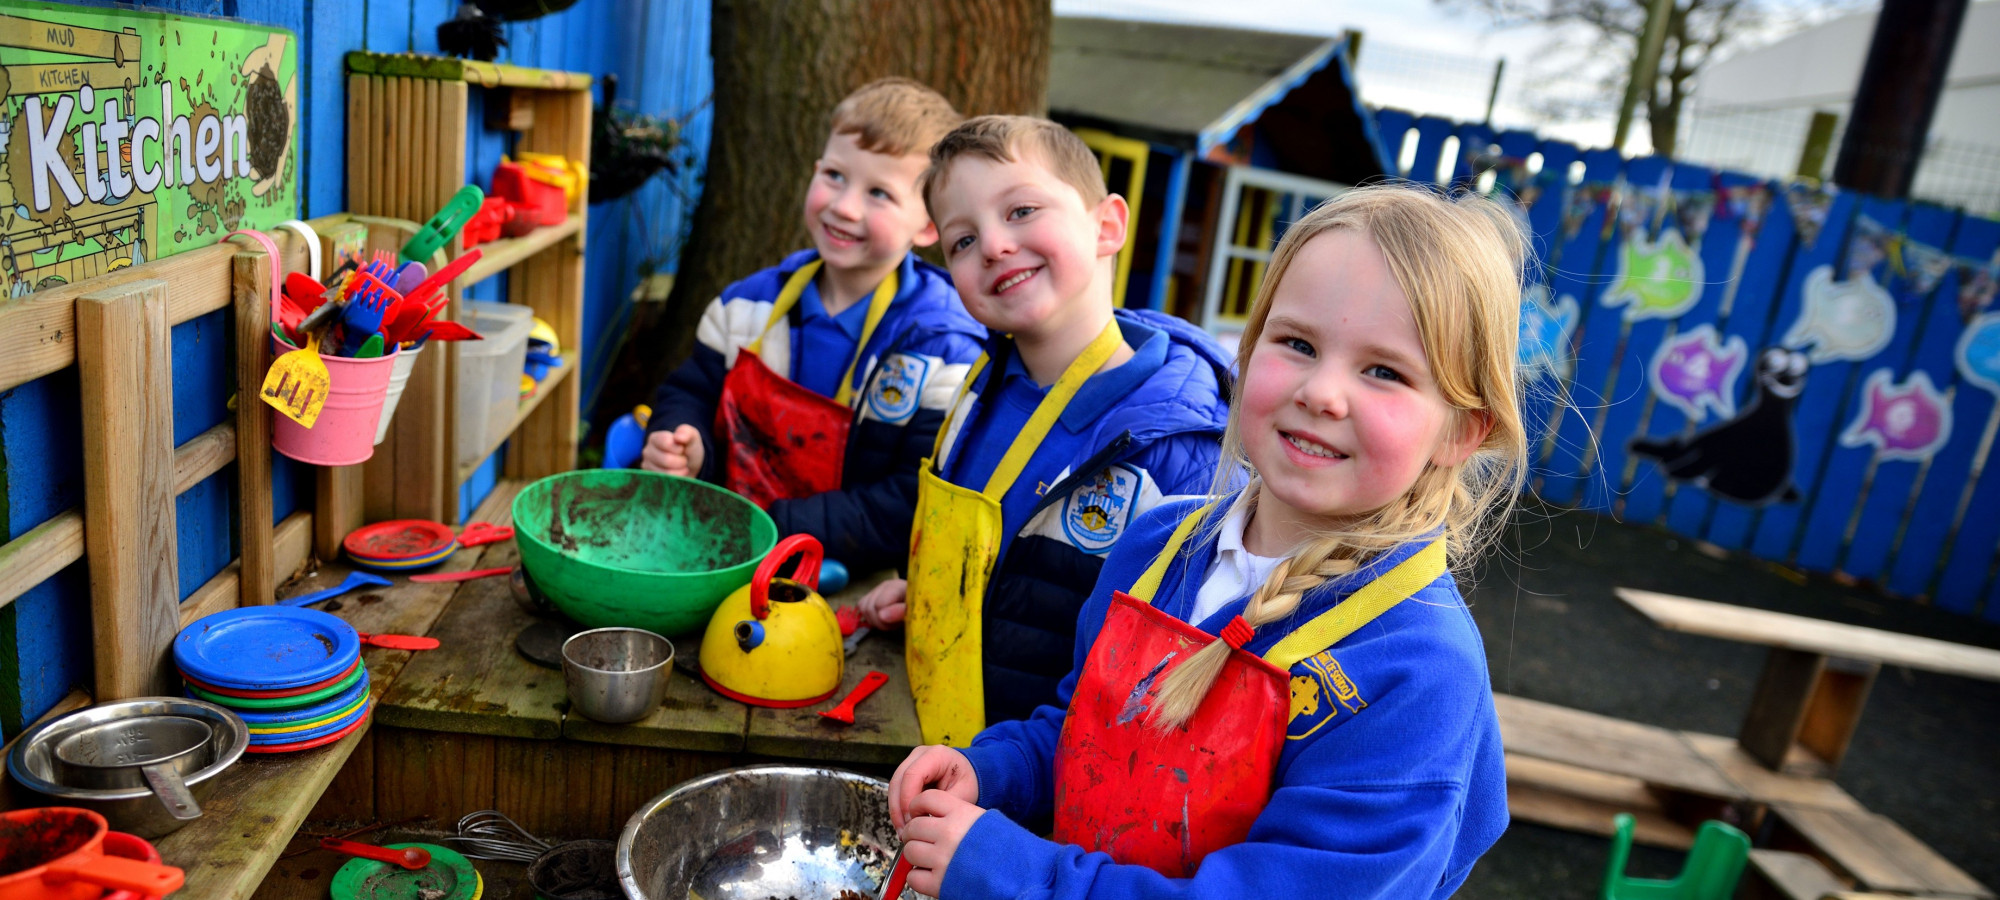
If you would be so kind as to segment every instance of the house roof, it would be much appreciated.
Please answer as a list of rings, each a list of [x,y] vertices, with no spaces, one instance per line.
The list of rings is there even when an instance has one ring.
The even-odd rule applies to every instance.
[[[1193,151],[1203,157],[1233,140],[1239,132],[1276,106],[1307,107],[1288,110],[1287,123],[1309,122],[1309,127],[1326,133],[1312,143],[1358,153],[1351,169],[1379,169],[1371,117],[1361,108],[1345,60],[1345,41],[1326,37],[1206,26],[1059,16],[1053,26],[1049,96],[1050,113],[1064,120]]]

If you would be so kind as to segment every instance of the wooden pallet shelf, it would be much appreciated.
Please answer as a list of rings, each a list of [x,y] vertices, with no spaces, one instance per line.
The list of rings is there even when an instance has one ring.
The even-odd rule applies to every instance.
[[[509,269],[556,244],[580,234],[584,224],[584,216],[572,215],[559,225],[540,227],[526,235],[516,238],[505,238],[479,245],[481,259],[470,267],[452,283],[461,289],[467,289],[492,276]]]

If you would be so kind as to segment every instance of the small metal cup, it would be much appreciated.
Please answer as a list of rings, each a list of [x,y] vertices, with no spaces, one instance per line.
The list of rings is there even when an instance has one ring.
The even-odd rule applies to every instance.
[[[612,724],[625,724],[645,718],[663,701],[675,648],[665,637],[642,629],[613,627],[583,631],[569,638],[562,647],[564,678],[573,709],[592,720]]]
[[[120,718],[80,730],[63,738],[54,748],[56,779],[66,786],[91,789],[149,788],[171,816],[182,822],[202,815],[183,778],[200,770],[213,760],[213,728],[204,720],[183,716],[159,715]]]

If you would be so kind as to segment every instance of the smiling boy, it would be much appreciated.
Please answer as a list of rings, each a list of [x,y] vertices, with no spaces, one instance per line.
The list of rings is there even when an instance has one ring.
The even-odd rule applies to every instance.
[[[861,87],[834,108],[831,130],[805,196],[802,214],[814,246],[726,288],[705,312],[697,328],[697,348],[656,392],[642,468],[722,483],[767,509],[781,534],[811,533],[828,554],[861,574],[904,564],[916,490],[916,468],[932,444],[946,407],[978,352],[985,331],[966,315],[946,273],[910,252],[937,240],[918,186],[933,143],[962,119],[942,96],[913,80],[889,77]]]
[[[946,260],[967,309],[993,335],[964,395],[950,409],[937,451],[921,473],[908,582],[891,581],[863,600],[864,616],[879,626],[907,620],[906,652],[925,742],[962,745],[989,722],[1024,717],[1037,706],[1054,701],[1057,682],[1071,669],[1076,617],[1108,553],[1133,519],[1170,496],[1203,493],[1210,487],[1228,409],[1222,393],[1230,362],[1206,334],[1179,319],[1151,311],[1113,310],[1114,261],[1126,238],[1128,209],[1124,199],[1107,191],[1096,160],[1080,139],[1052,121],[1024,117],[988,116],[969,120],[937,143],[923,185]]]

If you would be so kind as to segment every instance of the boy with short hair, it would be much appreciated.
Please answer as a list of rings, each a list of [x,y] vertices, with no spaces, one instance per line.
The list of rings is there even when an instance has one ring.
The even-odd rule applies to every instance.
[[[1163,313],[1112,308],[1114,261],[1127,236],[1127,203],[1107,190],[1096,160],[1080,139],[1052,121],[988,115],[967,121],[937,144],[923,185],[945,258],[967,309],[990,333],[986,352],[948,416],[938,451],[921,472],[908,582],[890,581],[863,600],[864,616],[878,626],[908,618],[906,652],[925,742],[963,746],[990,721],[1025,717],[1038,705],[1054,702],[1057,684],[1072,666],[1075,621],[1106,555],[1130,522],[1171,496],[1208,492],[1227,415],[1228,356],[1203,331]]]
[[[863,574],[904,563],[916,490],[916,471],[985,334],[963,309],[946,272],[917,258],[910,250],[937,240],[918,185],[932,145],[963,118],[938,93],[910,79],[884,78],[854,91],[835,108],[823,154],[816,163],[802,212],[815,245],[724,289],[699,321],[695,353],[656,392],[642,467],[724,484],[767,509],[782,535],[806,532],[822,542],[826,555]]]

